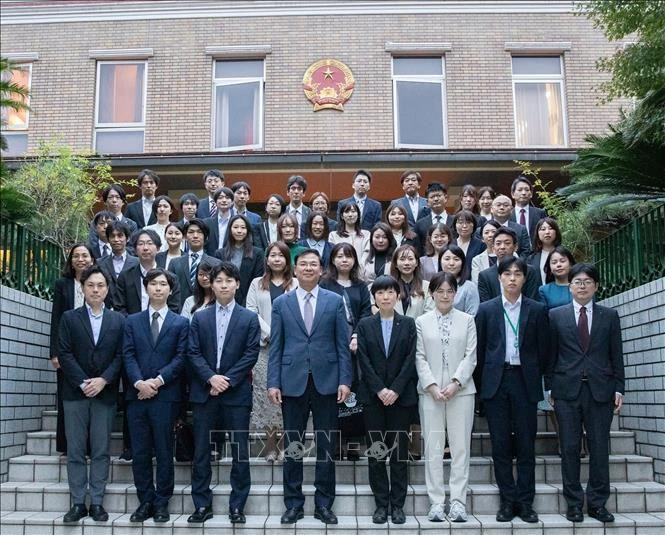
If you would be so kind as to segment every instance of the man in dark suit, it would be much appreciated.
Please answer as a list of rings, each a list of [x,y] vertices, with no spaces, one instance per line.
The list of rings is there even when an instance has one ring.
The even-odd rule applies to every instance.
[[[240,281],[238,269],[231,262],[223,262],[213,268],[210,274],[211,285],[216,298],[216,306],[204,308],[194,315],[191,325],[189,343],[190,401],[192,406],[195,443],[192,477],[192,495],[195,511],[188,519],[188,523],[201,523],[212,518],[212,502],[210,452],[210,443],[216,440],[212,432],[230,432],[233,462],[230,477],[231,491],[229,505],[229,517],[232,524],[245,523],[244,508],[251,485],[250,474],[248,433],[252,400],[251,371],[258,358],[260,335],[260,327],[257,315],[237,304],[234,299]]]
[[[208,255],[213,256],[217,250],[223,248],[226,242],[227,233],[229,220],[232,216],[233,196],[232,189],[222,186],[215,192],[213,197],[216,203],[217,208],[217,212],[215,216],[203,220],[203,223],[207,225],[209,233],[204,246],[205,251]]]
[[[513,182],[511,186],[511,196],[515,203],[515,207],[510,216],[510,220],[524,226],[527,230],[531,244],[533,244],[536,226],[539,220],[547,216],[546,210],[531,205],[532,195],[532,186],[531,182],[527,177],[520,175]]]
[[[493,266],[480,272],[478,278],[478,289],[481,302],[488,301],[501,295],[501,291],[500,278],[498,272],[498,265],[502,259],[514,256],[517,245],[517,237],[512,229],[505,227],[501,227],[497,231],[493,238],[494,248],[494,252],[497,258],[496,265]],[[527,265],[527,270],[526,281],[521,287],[523,295],[535,300],[539,300],[538,289],[540,285],[540,275],[536,270]]]
[[[559,439],[561,448],[563,493],[568,505],[567,519],[574,522],[583,522],[584,493],[580,481],[580,468],[579,447],[583,423],[586,430],[590,457],[589,464],[589,478],[586,490],[587,511],[590,516],[602,522],[614,522],[614,517],[605,507],[610,494],[609,467],[609,434],[614,410],[619,411],[622,405],[625,385],[620,321],[617,311],[592,302],[600,280],[596,266],[582,263],[572,267],[569,274],[570,289],[573,299],[573,303],[550,310],[550,321],[553,357],[545,377],[545,389],[551,389],[550,400],[554,407],[559,425]]]
[[[102,193],[102,199],[105,204],[105,210],[111,212],[113,219],[126,225],[129,229],[130,235],[137,230],[137,226],[134,221],[124,216],[121,209],[126,201],[126,194],[123,188],[117,184],[112,184],[105,187]],[[93,250],[97,247],[99,238],[98,238],[93,218],[90,225],[88,240]]]
[[[203,183],[208,195],[199,199],[196,215],[197,218],[202,219],[214,218],[217,214],[217,207],[214,198],[214,193],[220,188],[225,186],[225,179],[223,173],[217,169],[211,169],[204,172],[203,177]]]
[[[362,376],[357,399],[364,404],[363,414],[368,432],[367,441],[368,468],[370,486],[375,497],[376,509],[373,516],[373,522],[379,524],[386,523],[389,506],[393,522],[399,524],[406,522],[403,510],[408,484],[408,433],[412,418],[413,407],[419,405],[416,387],[417,379],[415,364],[416,342],[416,324],[412,318],[395,313],[394,308],[399,295],[399,285],[393,277],[382,275],[375,280],[371,290],[379,312],[373,316],[361,319],[357,329],[357,357]],[[390,452],[390,486],[384,456],[377,448],[382,442]]]
[[[532,506],[535,493],[535,444],[537,429],[537,402],[543,399],[541,379],[549,359],[549,330],[547,314],[545,306],[522,295],[522,287],[526,281],[527,267],[524,260],[510,256],[499,261],[498,271],[501,281],[502,295],[481,304],[476,319],[478,341],[477,346],[477,365],[474,375],[486,413],[490,434],[495,476],[499,488],[501,505],[496,517],[498,522],[510,522],[517,514],[524,522],[535,523],[539,519]],[[511,435],[514,431],[516,439],[517,465],[517,481],[513,476],[513,446]]]
[[[304,230],[306,222],[311,212],[310,208],[303,204],[303,196],[307,189],[307,181],[302,175],[292,175],[287,182],[287,196],[291,202],[287,206],[285,212],[294,215],[296,218],[300,227],[301,235],[304,235]]]
[[[352,187],[354,191],[354,195],[348,198],[340,200],[338,204],[336,218],[338,222],[344,207],[349,203],[353,203],[359,206],[361,214],[361,229],[371,231],[376,223],[378,223],[381,219],[382,206],[379,202],[368,197],[367,194],[371,187],[372,175],[369,171],[361,169],[356,172],[353,177]]]
[[[195,218],[185,224],[183,229],[188,247],[188,253],[178,258],[172,259],[167,270],[176,276],[180,293],[179,311],[181,311],[184,303],[187,298],[192,295],[195,285],[197,268],[202,260],[214,265],[219,263],[218,259],[205,253],[203,249],[205,242],[208,237],[208,227],[202,220]]]
[[[97,261],[97,263],[109,276],[111,280],[111,288],[113,289],[118,276],[122,272],[139,263],[138,258],[128,253],[127,248],[127,244],[130,237],[130,230],[125,224],[116,220],[109,223],[106,227],[106,236],[111,248],[111,254]]]
[[[400,180],[405,196],[399,198],[392,201],[391,204],[400,204],[406,211],[410,227],[413,229],[417,221],[426,215],[428,210],[426,199],[419,196],[419,189],[422,182],[422,176],[418,171],[412,170],[408,170],[401,175]]]
[[[106,229],[108,224],[114,221],[113,214],[107,211],[100,211],[94,217],[92,223],[95,229],[95,234],[97,238],[96,243],[94,245],[91,239],[88,244],[93,253],[93,257],[96,261],[111,255],[111,248],[106,233]]]
[[[305,499],[302,489],[303,474],[302,453],[295,444],[305,444],[304,433],[311,407],[314,423],[317,457],[315,473],[315,517],[327,524],[337,524],[337,518],[331,509],[335,496],[334,436],[338,426],[338,403],[345,401],[349,394],[352,378],[348,328],[343,300],[340,296],[318,286],[321,273],[321,258],[316,250],[306,249],[295,256],[295,275],[300,285],[296,290],[278,297],[273,304],[267,382],[269,398],[275,403],[281,404],[284,422],[286,455],[283,478],[286,511],[281,518],[282,524],[293,524],[304,515],[303,508]]]
[[[141,192],[141,199],[128,204],[126,211],[126,216],[134,221],[139,229],[157,222],[156,217],[156,213],[152,209],[160,179],[157,173],[149,169],[144,169],[139,173],[137,178],[138,186]]]
[[[260,215],[247,209],[247,204],[249,201],[251,194],[251,187],[246,181],[239,181],[232,184],[231,189],[234,195],[234,201],[232,211],[232,215],[243,215],[249,220],[252,226],[260,223],[261,219]]]
[[[444,183],[434,182],[427,185],[427,199],[428,209],[425,214],[417,221],[414,229],[418,236],[420,245],[419,256],[425,256],[424,247],[427,242],[427,235],[431,226],[435,224],[445,224],[454,232],[453,221],[453,217],[446,212],[446,204],[448,199],[447,188]]]
[[[493,200],[491,210],[493,218],[503,226],[511,229],[516,233],[518,246],[517,253],[520,257],[526,259],[531,251],[531,243],[528,232],[526,227],[514,222],[509,219],[512,212],[512,202],[506,195],[499,195]]]
[[[179,221],[182,226],[189,221],[190,221],[198,216],[196,214],[198,210],[199,200],[194,193],[185,193],[180,197],[179,201],[180,211],[182,215],[182,219]]]
[[[174,440],[173,425],[182,393],[182,377],[184,369],[190,323],[184,318],[168,310],[167,299],[175,283],[173,275],[159,268],[148,272],[144,278],[143,283],[149,298],[149,305],[147,310],[128,316],[126,320],[123,348],[125,372],[132,386],[125,394],[128,405],[129,426],[132,439],[132,471],[140,505],[130,518],[130,522],[142,522],[153,516],[157,524],[169,521],[168,503],[173,493],[174,483],[173,446]],[[153,478],[153,448],[156,459],[156,486]]]
[[[59,362],[64,374],[62,394],[65,411],[65,428],[68,446],[67,453],[68,482],[73,505],[64,518],[63,522],[76,522],[89,514],[85,504],[86,492],[89,482],[91,498],[90,515],[95,521],[108,521],[108,515],[102,506],[110,465],[110,440],[118,392],[118,381],[122,365],[122,339],[124,320],[123,315],[103,307],[109,286],[109,279],[100,267],[94,265],[87,268],[80,277],[85,301],[85,306],[63,313],[59,328]],[[90,444],[90,477],[87,469],[86,453],[88,440]]]

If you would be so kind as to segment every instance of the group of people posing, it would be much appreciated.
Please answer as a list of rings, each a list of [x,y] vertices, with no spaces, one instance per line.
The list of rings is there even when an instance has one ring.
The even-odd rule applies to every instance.
[[[283,461],[284,525],[304,518],[303,457],[316,452],[314,518],[335,525],[335,459],[367,457],[370,484],[376,503],[373,522],[404,524],[409,460],[424,455],[430,521],[465,522],[474,413],[487,417],[500,504],[496,520],[535,522],[535,447],[538,409],[548,411],[558,430],[568,520],[582,522],[585,495],[580,480],[580,449],[584,429],[591,459],[586,496],[587,514],[606,523],[615,520],[605,506],[610,493],[608,441],[613,414],[623,404],[624,376],[618,313],[593,302],[600,275],[592,264],[578,263],[563,245],[558,222],[531,204],[532,185],[524,175],[514,179],[509,197],[486,187],[463,186],[455,214],[447,213],[448,193],[444,183],[431,182],[421,198],[422,176],[414,170],[400,176],[404,196],[391,202],[382,218],[382,204],[368,197],[373,176],[359,169],[352,178],[353,196],[338,202],[336,220],[329,219],[329,199],[323,191],[311,194],[309,207],[303,203],[308,183],[300,174],[289,177],[286,190],[289,201],[274,193],[265,203],[266,220],[247,209],[252,187],[242,180],[226,188],[222,172],[209,169],[202,178],[209,196],[183,195],[179,201],[182,219],[169,196],[156,195],[160,176],[144,169],[137,178],[142,197],[122,210],[127,198],[121,185],[110,185],[102,192],[106,207],[91,221],[89,242],[71,247],[62,278],[56,282],[51,335],[51,362],[58,372],[58,451],[66,453],[72,507],[63,520],[74,523],[89,514],[96,522],[109,519],[102,503],[110,465],[110,437],[119,397],[124,407],[122,460],[131,461],[139,504],[130,521],[167,522],[174,485],[174,423],[192,417],[194,442],[191,489],[194,511],[187,521],[201,524],[212,517],[212,467],[217,449],[227,439],[231,449],[229,519],[233,524],[246,522],[244,510],[250,489],[250,437],[261,436],[262,454],[268,462]],[[447,500],[443,459],[451,457]],[[311,413],[315,438],[305,432]]]

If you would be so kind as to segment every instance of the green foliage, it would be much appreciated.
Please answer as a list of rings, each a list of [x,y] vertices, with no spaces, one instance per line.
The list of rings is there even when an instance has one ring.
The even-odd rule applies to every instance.
[[[665,0],[643,0],[637,1],[615,0],[587,0],[578,4],[580,12],[592,21],[595,27],[601,29],[609,40],[614,41],[628,37],[633,41],[621,49],[617,50],[614,55],[599,59],[596,66],[601,70],[612,74],[612,78],[598,88],[606,94],[604,100],[608,101],[618,97],[642,98],[652,89],[665,87]]]
[[[96,200],[97,191],[114,182],[107,162],[91,159],[89,154],[75,154],[70,148],[52,142],[41,144],[34,160],[29,160],[18,170],[5,180],[5,185],[30,198],[34,204],[34,211],[27,223],[28,227],[44,238],[49,238],[61,246],[64,252],[77,241],[86,240],[92,207]]]
[[[35,211],[35,205],[33,199],[27,195],[17,190],[16,186],[3,183],[0,187],[0,216],[16,222],[24,222],[29,220]]]

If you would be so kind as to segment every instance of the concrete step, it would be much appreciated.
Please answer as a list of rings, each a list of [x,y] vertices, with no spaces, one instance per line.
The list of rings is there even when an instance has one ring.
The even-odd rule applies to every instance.
[[[493,515],[472,514],[466,524],[430,523],[424,515],[408,515],[406,524],[399,526],[392,524],[380,526],[372,524],[370,516],[339,516],[339,525],[327,527],[308,515],[294,526],[281,526],[279,514],[263,515],[248,515],[246,525],[231,526],[226,514],[216,515],[201,528],[187,524],[188,513],[183,515],[172,515],[169,523],[156,525],[151,519],[142,525],[129,523],[129,514],[110,513],[108,523],[95,523],[88,517],[75,526],[62,524],[63,512],[5,512],[0,518],[3,535],[59,535],[63,534],[82,535],[145,535],[149,534],[170,535],[209,535],[231,535],[235,533],[270,535],[319,534],[333,533],[348,534],[379,535],[398,532],[402,535],[438,534],[447,535],[461,531],[468,535],[499,533],[503,535],[570,535],[579,534],[620,535],[662,535],[665,525],[665,514],[631,513],[615,514],[616,520],[613,524],[603,524],[587,517],[582,524],[572,524],[559,514],[541,514],[539,524],[526,524],[517,518],[509,523],[497,523]]]
[[[56,455],[55,431],[27,432],[26,454],[33,455]],[[635,440],[633,431],[611,431],[610,440],[610,452],[614,454],[630,454],[635,453]],[[558,453],[558,441],[556,433],[552,431],[542,431],[538,433],[535,445],[536,455],[553,455]],[[474,432],[472,436],[471,449],[471,456],[491,456],[491,447],[490,436],[488,432]],[[250,451],[252,456],[263,456],[264,433],[251,433],[250,438]],[[111,455],[119,455],[122,451],[122,432],[112,432],[111,445]],[[313,434],[308,432],[305,446],[308,447]],[[221,453],[230,455],[230,449],[229,450]],[[365,449],[361,444],[361,453]]]
[[[46,410],[42,412],[42,431],[56,431],[57,410]],[[546,413],[541,411],[538,415],[538,431],[556,431],[551,421],[548,417]],[[488,428],[486,418],[476,417],[474,421],[474,431],[481,432],[488,432]],[[122,415],[119,414],[114,423],[114,431],[122,431]],[[619,421],[618,417],[614,417],[612,424],[612,430],[619,430]],[[191,422],[191,411],[190,414],[189,412]]]
[[[66,512],[71,505],[68,485],[64,483],[7,482],[0,485],[1,511]],[[610,511],[622,513],[645,512],[665,512],[665,485],[653,482],[613,482],[607,506]],[[357,516],[370,516],[375,508],[374,498],[369,485],[356,485],[338,484],[336,488],[335,510],[344,515]],[[282,484],[266,485],[253,484],[245,509],[247,515],[279,515],[284,511]],[[499,491],[495,484],[470,484],[469,489],[467,507],[470,513],[494,515],[499,507]],[[109,512],[120,513],[132,513],[139,505],[134,486],[130,484],[112,483],[107,486],[104,505]],[[561,485],[538,483],[534,505],[537,512],[544,514],[564,514],[567,508]],[[413,515],[426,515],[430,506],[425,485],[410,485],[404,509],[406,513]],[[176,485],[168,509],[174,514],[184,514],[193,509],[190,485]],[[231,487],[227,483],[213,486],[213,509],[216,514],[227,514]],[[314,485],[303,485],[303,491],[306,496],[305,514],[313,514]]]
[[[56,456],[27,455],[10,459],[9,463],[8,480],[16,482],[37,482],[50,483],[67,482],[67,470],[66,457]],[[634,482],[653,481],[653,458],[629,454],[610,455],[610,480],[618,482]],[[341,484],[368,484],[368,471],[366,457],[356,462],[340,461],[336,462],[336,481]],[[281,462],[269,463],[262,459],[251,459],[251,476],[253,484],[281,484],[283,471]],[[557,484],[561,482],[561,460],[559,456],[537,456],[536,461],[536,482]],[[492,460],[488,457],[472,457],[470,461],[469,479],[471,483],[495,483]],[[109,483],[133,483],[131,463],[112,457]],[[213,463],[212,484],[229,481],[231,466],[231,458],[227,457]],[[180,484],[189,484],[191,480],[191,463],[175,463],[175,483]],[[424,484],[424,460],[409,462],[411,484]],[[304,483],[312,483],[314,479],[315,458],[309,457],[304,460]],[[589,461],[586,457],[581,463],[581,475],[585,481],[588,474]],[[444,475],[448,478],[451,460],[444,460]]]

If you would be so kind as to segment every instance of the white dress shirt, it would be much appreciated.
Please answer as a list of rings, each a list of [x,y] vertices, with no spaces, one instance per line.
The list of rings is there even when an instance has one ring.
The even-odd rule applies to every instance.
[[[504,297],[502,297],[503,307],[505,312],[504,317],[506,339],[505,348],[505,363],[513,365],[521,365],[519,354],[519,322],[521,307],[522,296],[520,295],[514,305]],[[514,326],[518,331],[517,336],[513,330]],[[510,324],[512,321],[512,327]],[[507,319],[505,314],[507,314]]]
[[[215,304],[216,310],[216,333],[218,345],[217,348],[217,359],[215,371],[216,374],[220,365],[222,356],[224,343],[226,338],[228,327],[235,305],[235,300],[231,300],[229,304],[223,305],[218,302]]]
[[[299,307],[303,321],[305,317],[304,311],[305,303],[305,297],[307,293],[312,293],[312,298],[311,296],[310,301],[312,308],[312,319],[316,318],[315,317],[316,305],[318,297],[319,286],[317,285],[309,292],[301,287],[296,288],[296,294],[298,301]]]

